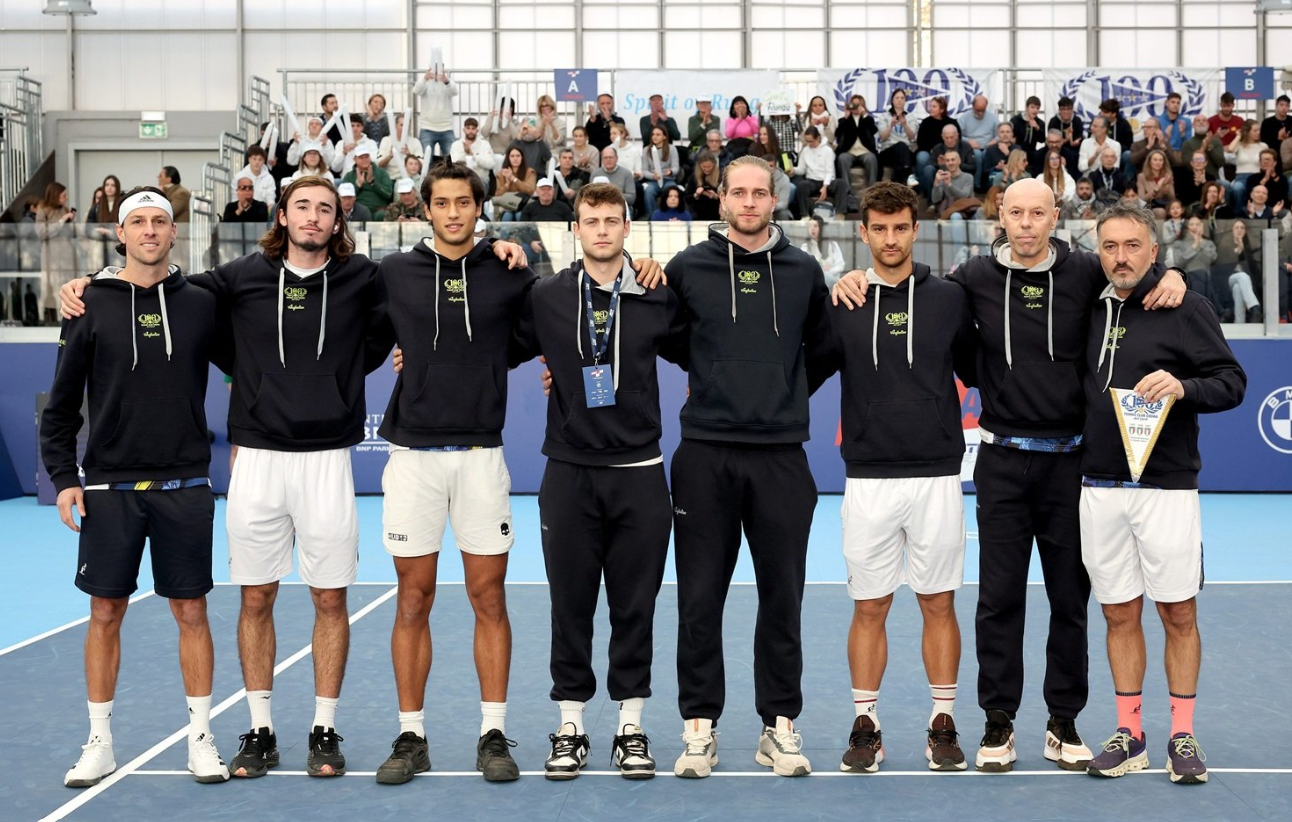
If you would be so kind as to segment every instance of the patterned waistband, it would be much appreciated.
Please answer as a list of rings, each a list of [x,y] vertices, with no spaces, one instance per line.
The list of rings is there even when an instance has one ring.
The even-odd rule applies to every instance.
[[[210,487],[210,478],[204,477],[195,477],[195,478],[141,481],[137,482],[116,482],[87,486],[85,490],[142,491],[170,491],[198,487]]]
[[[1139,483],[1130,481],[1093,479],[1088,477],[1082,476],[1082,487],[1099,488],[1151,489],[1156,490],[1160,490],[1159,486],[1143,483]]]
[[[437,446],[411,447],[407,450],[413,451],[426,452],[463,452],[477,450],[483,450],[486,446],[450,445],[445,446]]]
[[[1018,450],[1038,452],[1059,453],[1068,453],[1079,450],[1082,446],[1083,436],[1079,435],[1064,437],[1043,438],[1039,437],[1020,437],[996,435],[981,427],[979,429],[981,441],[985,443]]]

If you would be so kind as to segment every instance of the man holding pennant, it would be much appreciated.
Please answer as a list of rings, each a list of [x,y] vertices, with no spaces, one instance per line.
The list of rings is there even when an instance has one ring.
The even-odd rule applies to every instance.
[[[1167,746],[1167,771],[1172,782],[1191,784],[1208,780],[1203,754],[1193,734],[1192,722],[1201,652],[1195,601],[1203,582],[1201,530],[1197,477],[1200,466],[1197,414],[1227,411],[1242,403],[1247,377],[1230,349],[1208,301],[1190,291],[1177,311],[1147,312],[1141,300],[1162,278],[1153,214],[1142,207],[1118,203],[1099,216],[1098,249],[1108,284],[1101,294],[1103,322],[1096,311],[1087,343],[1088,368],[1083,384],[1088,407],[1085,425],[1080,510],[1082,557],[1107,623],[1107,646],[1117,702],[1118,728],[1088,765],[1089,775],[1115,777],[1148,767],[1146,738],[1141,726],[1141,689],[1147,661],[1141,617],[1145,592],[1155,601],[1165,629],[1165,666],[1171,706],[1171,733]]]

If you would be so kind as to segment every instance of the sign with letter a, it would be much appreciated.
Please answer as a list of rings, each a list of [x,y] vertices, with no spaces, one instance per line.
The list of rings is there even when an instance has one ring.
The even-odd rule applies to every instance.
[[[598,93],[598,72],[594,69],[555,69],[554,74],[554,83],[557,101],[563,101],[583,103],[596,101]]]

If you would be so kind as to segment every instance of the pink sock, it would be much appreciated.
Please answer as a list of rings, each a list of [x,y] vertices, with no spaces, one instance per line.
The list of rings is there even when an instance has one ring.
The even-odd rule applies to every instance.
[[[1132,736],[1138,740],[1142,737],[1141,711],[1142,705],[1142,692],[1126,693],[1116,692],[1117,715],[1119,728],[1127,728]]]
[[[1170,693],[1170,701],[1172,722],[1171,733],[1172,737],[1182,733],[1193,735],[1193,717],[1196,698],[1196,694],[1184,696]]]

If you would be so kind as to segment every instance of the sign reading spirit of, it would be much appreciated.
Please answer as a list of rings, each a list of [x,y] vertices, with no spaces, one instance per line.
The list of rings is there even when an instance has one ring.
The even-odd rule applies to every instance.
[[[1139,482],[1164,422],[1175,399],[1173,394],[1152,402],[1147,401],[1130,389],[1110,388],[1110,397],[1115,409],[1130,471],[1134,482]]]

